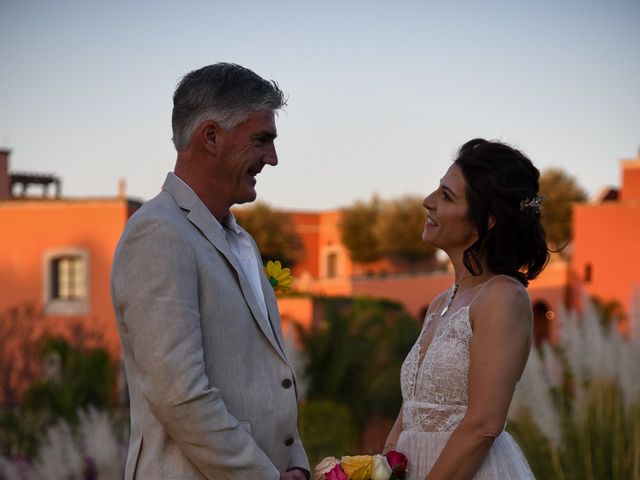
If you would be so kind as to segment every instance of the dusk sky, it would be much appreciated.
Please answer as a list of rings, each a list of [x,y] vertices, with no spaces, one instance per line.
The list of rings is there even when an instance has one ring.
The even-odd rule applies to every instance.
[[[258,198],[278,207],[319,210],[343,206],[376,193],[385,198],[430,192],[444,173],[461,143],[475,137],[499,139],[522,149],[540,169],[561,165],[592,195],[605,185],[619,185],[619,159],[636,157],[640,143],[640,4],[639,0],[403,2],[305,2],[199,1],[165,2],[0,0],[0,147],[11,148],[11,171],[51,172],[63,178],[63,193],[68,196],[116,196],[118,179],[126,178],[128,195],[145,200],[156,194],[175,160],[170,124],[173,91],[179,79],[190,70],[219,61],[236,62],[278,83],[289,96],[289,105],[277,120],[279,166],[265,168],[258,178]]]

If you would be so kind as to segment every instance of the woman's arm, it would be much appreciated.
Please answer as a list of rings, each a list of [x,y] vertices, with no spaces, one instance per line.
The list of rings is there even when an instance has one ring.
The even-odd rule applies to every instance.
[[[399,414],[388,436],[383,450],[383,454],[389,451],[396,449],[399,436],[402,430],[403,419],[402,410],[403,410],[401,405]]]
[[[532,325],[532,313],[529,299],[525,290],[507,278],[496,278],[478,299],[470,313],[474,331],[471,343],[468,400],[468,409],[462,421],[452,434],[428,476],[427,480],[455,480],[472,478],[484,460],[496,437],[502,432],[515,387],[523,371],[531,345]]]

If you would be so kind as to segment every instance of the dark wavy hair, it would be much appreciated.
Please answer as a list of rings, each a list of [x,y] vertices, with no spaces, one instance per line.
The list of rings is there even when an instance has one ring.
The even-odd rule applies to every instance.
[[[540,172],[523,153],[503,143],[481,139],[472,139],[459,149],[455,163],[462,171],[466,184],[466,196],[468,204],[468,217],[477,230],[479,239],[464,252],[463,261],[466,268],[475,275],[483,273],[482,258],[491,272],[514,276],[525,286],[541,272],[549,260],[549,250],[546,243],[546,235],[541,222],[540,208],[533,205],[523,206],[523,202],[530,201],[538,195]],[[490,218],[495,220],[493,227],[489,229]]]

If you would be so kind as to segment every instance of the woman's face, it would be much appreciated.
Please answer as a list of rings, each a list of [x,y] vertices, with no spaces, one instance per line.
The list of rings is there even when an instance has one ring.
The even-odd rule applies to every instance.
[[[478,237],[476,229],[467,216],[468,204],[466,198],[466,184],[461,169],[456,164],[452,164],[440,182],[439,188],[430,194],[424,199],[423,204],[427,211],[427,219],[422,237],[424,241],[441,249],[450,254],[458,250],[462,252],[476,241]]]

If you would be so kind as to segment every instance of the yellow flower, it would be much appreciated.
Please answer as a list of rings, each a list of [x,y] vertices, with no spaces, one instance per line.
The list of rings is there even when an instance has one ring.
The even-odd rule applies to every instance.
[[[341,460],[341,466],[349,480],[369,480],[372,472],[373,456],[363,455],[359,455],[357,456],[344,456]]]
[[[293,277],[291,276],[291,272],[289,268],[282,268],[280,261],[268,261],[264,269],[266,275],[269,282],[276,291],[278,290],[285,292],[289,290],[293,281]]]

